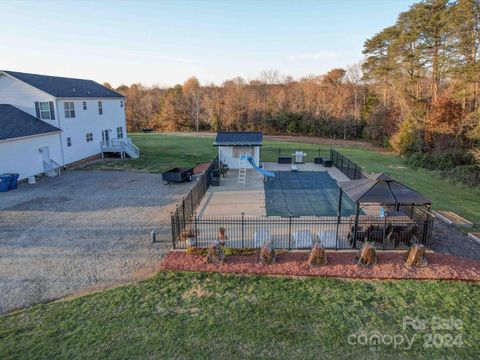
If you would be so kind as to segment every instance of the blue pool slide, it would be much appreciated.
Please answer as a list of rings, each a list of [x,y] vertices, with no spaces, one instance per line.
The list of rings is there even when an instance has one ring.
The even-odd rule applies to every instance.
[[[246,158],[246,159],[252,166],[255,170],[259,172],[265,176],[270,177],[275,177],[275,173],[258,167],[255,162],[254,158],[251,156],[247,156],[243,155],[242,158],[242,160]]]

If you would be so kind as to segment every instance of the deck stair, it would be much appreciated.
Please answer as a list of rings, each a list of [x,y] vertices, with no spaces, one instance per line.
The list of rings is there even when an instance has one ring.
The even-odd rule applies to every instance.
[[[41,148],[40,147],[39,151],[42,155],[43,160],[44,172],[47,176],[52,178],[60,175],[61,173],[61,165],[59,164],[50,157],[49,148],[50,147],[46,146]]]
[[[133,159],[139,158],[140,154],[139,148],[133,144],[130,138],[126,139],[113,139],[106,141],[101,141],[101,146],[102,158],[104,155],[104,153],[120,153],[122,160],[126,155]]]
[[[238,184],[242,184],[244,185],[246,184],[247,168],[247,159],[244,153],[240,155],[239,163],[238,182]]]

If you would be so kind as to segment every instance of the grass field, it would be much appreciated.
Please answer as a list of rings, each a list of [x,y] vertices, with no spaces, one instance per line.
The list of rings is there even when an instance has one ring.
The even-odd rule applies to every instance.
[[[72,300],[39,305],[18,313],[0,317],[0,359],[104,358],[225,359],[312,359],[329,358],[358,359],[371,358],[434,359],[439,358],[476,359],[480,350],[480,323],[477,318],[480,305],[480,285],[475,283],[431,281],[348,281],[324,278],[293,279],[288,278],[191,273],[161,272],[153,278],[136,284],[84,296]],[[430,319],[434,316],[443,319],[459,319],[464,323],[459,330],[432,330]],[[426,320],[428,324],[425,329],[416,331],[409,327],[403,328],[404,316]],[[361,345],[360,334],[385,336],[385,343],[375,346]],[[412,348],[407,349],[406,341],[395,348],[387,339],[396,335],[399,343],[402,336],[414,337]],[[436,346],[424,348],[429,333],[437,334]],[[457,340],[452,348],[450,342],[450,334]],[[444,340],[444,347],[439,345]]]
[[[480,231],[480,188],[471,188],[450,183],[435,172],[422,169],[414,169],[408,166],[402,158],[392,153],[380,152],[362,147],[334,147],[339,151],[364,168],[367,172],[383,172],[399,180],[421,192],[432,200],[435,209],[448,210],[453,211],[475,223],[475,230]],[[134,143],[141,148],[141,158],[136,160],[111,160],[96,164],[94,168],[145,171],[159,173],[175,166],[193,166],[199,162],[210,161],[216,155],[216,149],[212,146],[213,138],[204,136],[158,134],[131,134]],[[281,147],[283,154],[290,154],[299,148],[308,153],[308,161],[318,154],[319,145],[303,143],[271,141],[265,141],[262,150],[262,161],[275,161],[278,154],[278,148]],[[321,155],[329,154],[329,146],[321,145]]]

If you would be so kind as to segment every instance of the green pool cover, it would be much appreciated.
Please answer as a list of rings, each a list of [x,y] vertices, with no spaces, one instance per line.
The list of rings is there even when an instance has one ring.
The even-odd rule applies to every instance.
[[[276,177],[268,179],[265,183],[265,194],[266,210],[267,216],[337,216],[339,187],[336,182],[327,172],[303,171],[294,172],[282,171],[275,173]],[[354,203],[344,194],[342,204],[342,215],[346,216],[354,214]]]

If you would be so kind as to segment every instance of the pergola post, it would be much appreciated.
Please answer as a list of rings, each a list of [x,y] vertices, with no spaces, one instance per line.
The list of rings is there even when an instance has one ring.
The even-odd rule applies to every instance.
[[[339,189],[338,206],[337,213],[337,217],[336,236],[336,251],[338,248],[339,230],[340,221],[341,217],[342,203],[343,191],[340,187]]]

